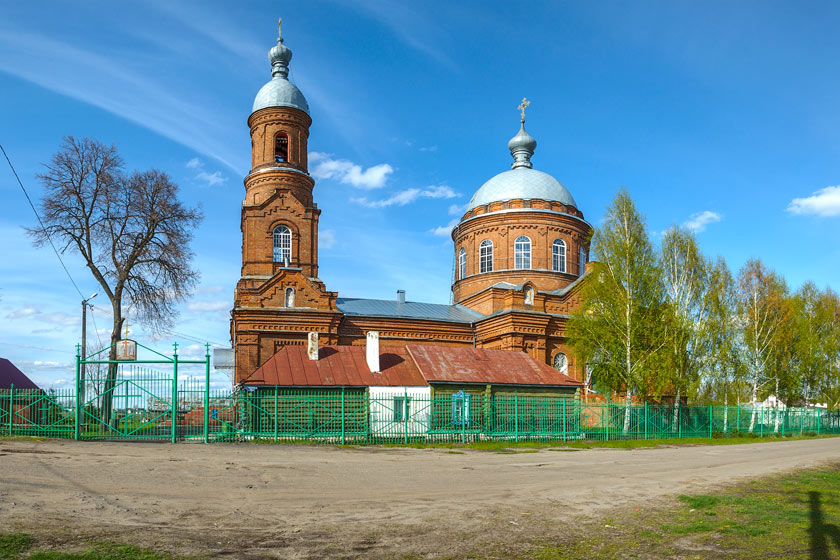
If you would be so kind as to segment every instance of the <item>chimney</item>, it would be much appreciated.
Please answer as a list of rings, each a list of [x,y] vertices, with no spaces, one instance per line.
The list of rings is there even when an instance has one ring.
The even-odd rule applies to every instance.
[[[368,331],[366,338],[366,359],[368,367],[372,373],[380,373],[379,348],[379,335],[378,331]]]
[[[406,301],[405,296],[405,290],[399,289],[401,290],[397,290],[397,302],[400,304],[405,304]]]
[[[307,353],[309,359],[317,361],[319,358],[319,336],[317,332],[308,332],[308,344]]]

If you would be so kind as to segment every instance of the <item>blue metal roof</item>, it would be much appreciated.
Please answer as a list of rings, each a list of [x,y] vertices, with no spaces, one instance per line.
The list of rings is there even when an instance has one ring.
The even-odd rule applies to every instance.
[[[471,323],[485,316],[462,305],[451,305],[411,302],[401,303],[395,300],[387,300],[352,298],[337,298],[337,308],[346,315],[351,316],[395,317],[466,323]]]

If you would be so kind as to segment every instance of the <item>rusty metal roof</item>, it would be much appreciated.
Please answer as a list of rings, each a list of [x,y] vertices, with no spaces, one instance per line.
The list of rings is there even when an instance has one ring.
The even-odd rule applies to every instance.
[[[326,346],[319,349],[318,361],[308,359],[305,346],[285,346],[244,381],[245,385],[257,386],[314,387],[417,386],[439,383],[559,386],[579,387],[583,384],[522,352],[430,345],[409,344],[405,346],[380,346],[380,359],[381,373],[372,373],[367,367],[364,346]]]
[[[326,346],[319,348],[319,357],[318,361],[309,359],[305,346],[284,346],[273,356],[244,381],[244,385],[257,385],[303,387],[339,387],[390,386],[426,386],[427,384],[413,360],[404,346],[394,346],[382,345],[380,349],[380,373],[372,373],[366,364],[365,346]]]
[[[522,352],[487,349],[408,344],[407,348],[425,379],[430,383],[462,383],[558,386],[583,386],[583,384]]]

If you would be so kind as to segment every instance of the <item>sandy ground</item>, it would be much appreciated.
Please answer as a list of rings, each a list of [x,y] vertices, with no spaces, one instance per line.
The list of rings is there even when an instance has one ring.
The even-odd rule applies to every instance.
[[[0,531],[23,530],[46,542],[83,543],[85,538],[111,539],[181,553],[213,557],[264,558],[443,557],[483,551],[501,557],[516,544],[562,537],[563,529],[580,517],[604,514],[606,509],[660,504],[677,495],[765,475],[840,460],[840,438],[727,446],[668,447],[627,450],[598,449],[573,451],[547,448],[535,453],[504,454],[470,450],[375,448],[347,448],[281,445],[182,444],[0,440]]]

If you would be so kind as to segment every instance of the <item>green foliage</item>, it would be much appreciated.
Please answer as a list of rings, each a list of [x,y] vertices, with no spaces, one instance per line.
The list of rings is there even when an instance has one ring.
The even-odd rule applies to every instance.
[[[22,533],[13,533],[11,534],[0,534],[0,558],[15,558],[30,548],[32,544],[32,540],[30,535]]]
[[[715,505],[719,502],[719,497],[712,495],[681,495],[677,498],[692,509],[707,509]]]

